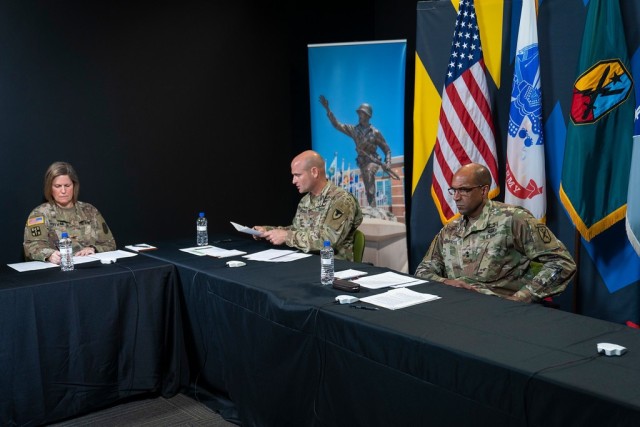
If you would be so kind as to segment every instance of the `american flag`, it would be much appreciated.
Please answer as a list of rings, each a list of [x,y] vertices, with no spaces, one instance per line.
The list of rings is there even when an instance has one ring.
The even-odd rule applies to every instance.
[[[489,194],[494,198],[499,192],[497,159],[494,128],[492,118],[479,31],[473,0],[461,0],[456,21],[449,63],[442,95],[442,99],[436,143],[434,149],[432,193],[443,223],[449,222],[456,214],[456,207],[452,197],[447,192],[453,175],[462,166],[469,163],[480,163],[488,168],[492,176],[492,183]]]

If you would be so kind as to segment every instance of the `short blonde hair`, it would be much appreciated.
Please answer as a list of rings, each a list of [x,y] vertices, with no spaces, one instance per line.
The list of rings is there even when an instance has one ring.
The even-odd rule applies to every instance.
[[[72,165],[66,162],[53,162],[48,168],[44,177],[44,195],[47,201],[54,204],[54,200],[52,194],[52,184],[54,179],[60,176],[66,175],[70,178],[74,185],[73,190],[73,203],[75,204],[78,199],[80,185],[78,176]]]

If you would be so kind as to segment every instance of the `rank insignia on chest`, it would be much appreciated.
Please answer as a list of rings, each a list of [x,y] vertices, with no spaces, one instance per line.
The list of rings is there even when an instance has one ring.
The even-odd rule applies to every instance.
[[[38,226],[33,226],[31,227],[30,228],[30,232],[32,236],[32,237],[36,237],[41,236],[42,232],[41,233],[41,228]]]

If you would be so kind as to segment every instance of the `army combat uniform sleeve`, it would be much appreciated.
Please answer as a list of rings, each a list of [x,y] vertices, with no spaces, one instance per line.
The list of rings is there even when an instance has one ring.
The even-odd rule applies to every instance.
[[[522,278],[522,286],[515,294],[515,298],[520,297],[526,300],[530,294],[533,300],[538,300],[562,292],[566,287],[575,274],[576,268],[575,262],[564,245],[548,228],[545,224],[541,223],[531,216],[525,215],[515,215],[514,220],[514,242],[523,252],[530,261],[529,269]]]
[[[49,219],[45,210],[40,208],[33,209],[28,218],[24,229],[23,248],[26,261],[32,260],[37,261],[45,261],[51,254],[57,250],[56,246],[58,238],[54,230],[49,227]]]
[[[291,247],[295,247],[306,252],[316,252],[321,250],[325,240],[329,240],[335,251],[335,258],[353,260],[353,233],[362,221],[362,215],[356,201],[349,193],[342,191],[319,213],[317,220],[310,220],[316,224],[308,224],[307,213],[299,209],[293,222],[293,226],[288,230],[286,244]]]
[[[443,247],[442,242],[442,235],[444,228],[436,236],[432,242],[426,254],[421,262],[418,266],[415,272],[415,276],[428,280],[443,282],[446,278],[444,258],[442,254]]]

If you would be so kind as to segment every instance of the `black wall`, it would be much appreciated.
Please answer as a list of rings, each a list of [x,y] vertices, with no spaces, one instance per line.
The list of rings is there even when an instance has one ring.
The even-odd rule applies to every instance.
[[[46,1],[0,2],[0,180],[4,194],[0,216],[5,238],[0,250],[0,264],[22,261],[22,231],[30,210],[43,201],[42,183],[45,170],[52,161],[65,160],[75,165],[81,180],[80,199],[97,205],[107,220],[120,247],[131,243],[192,236],[198,211],[206,211],[211,231],[230,231],[229,219],[246,224],[289,223],[300,195],[290,183],[290,158],[310,146],[307,58],[307,43],[407,38],[409,52],[413,52],[415,33],[415,1],[355,1],[347,6],[327,3],[221,2],[189,0],[172,2]],[[408,54],[407,74],[413,76],[413,56]],[[407,77],[408,93],[412,93],[412,77]]]

